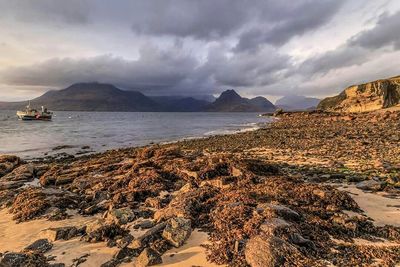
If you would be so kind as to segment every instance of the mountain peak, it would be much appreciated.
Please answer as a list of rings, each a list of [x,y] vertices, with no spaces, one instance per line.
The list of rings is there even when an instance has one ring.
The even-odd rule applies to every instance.
[[[215,102],[210,105],[207,110],[210,111],[238,112],[260,112],[275,111],[275,106],[269,101],[263,97],[258,97],[251,99],[244,98],[239,95],[235,90],[231,89],[223,92],[221,94],[215,101]]]
[[[219,98],[221,99],[226,98],[241,98],[241,97],[236,91],[232,89],[228,89],[228,90],[223,91],[220,96]]]
[[[235,104],[239,103],[244,100],[243,99],[235,90],[231,89],[223,92],[221,94],[215,101],[215,103],[220,104]]]
[[[115,91],[120,91],[120,89],[119,89],[113,85],[112,84],[95,82],[82,82],[80,83],[76,83],[71,85],[63,90],[66,91],[79,91],[79,92],[96,90],[98,91],[102,90]]]

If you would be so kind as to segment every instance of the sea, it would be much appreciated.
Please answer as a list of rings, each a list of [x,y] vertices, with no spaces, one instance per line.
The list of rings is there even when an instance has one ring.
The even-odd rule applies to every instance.
[[[81,112],[59,111],[54,112],[52,121],[21,121],[16,118],[15,111],[0,111],[0,154],[12,154],[27,160],[66,154],[73,155],[79,155],[120,148],[141,146],[156,143],[164,143],[196,138],[255,130],[266,125],[270,119],[258,116],[258,113],[239,113],[181,112],[177,113],[171,112],[166,113],[162,112]]]

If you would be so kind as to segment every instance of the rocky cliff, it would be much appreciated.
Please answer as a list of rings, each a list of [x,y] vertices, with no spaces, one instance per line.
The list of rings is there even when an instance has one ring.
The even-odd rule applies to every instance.
[[[319,103],[318,108],[327,111],[350,112],[363,112],[377,110],[379,109],[392,107],[400,104],[400,76],[379,80],[358,85],[354,85],[347,88],[337,96],[325,98]]]

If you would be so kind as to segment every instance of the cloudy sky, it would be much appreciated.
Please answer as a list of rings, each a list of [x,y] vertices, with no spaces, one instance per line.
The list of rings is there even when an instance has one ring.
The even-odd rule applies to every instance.
[[[94,81],[112,83],[123,89],[141,91],[146,94],[159,95],[185,95],[218,94],[225,89],[233,88],[245,96],[263,95],[273,99],[283,95],[293,94],[321,97],[336,94],[348,85],[400,74],[400,0],[298,0],[294,1],[270,0],[160,0],[0,0],[0,101],[20,100],[35,97],[50,89],[64,88],[73,83]]]

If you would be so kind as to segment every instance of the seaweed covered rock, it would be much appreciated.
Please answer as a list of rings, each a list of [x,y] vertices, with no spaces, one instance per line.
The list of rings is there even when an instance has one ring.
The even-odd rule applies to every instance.
[[[40,239],[38,240],[37,240],[25,248],[24,251],[31,251],[35,252],[44,253],[50,250],[53,246],[53,244],[47,239]]]
[[[2,177],[1,181],[2,180],[11,181],[23,181],[25,182],[30,181],[34,178],[35,170],[34,166],[31,164],[25,164],[17,167],[11,172]]]
[[[160,255],[154,250],[150,248],[147,248],[143,250],[143,251],[137,258],[135,262],[135,267],[142,267],[151,266],[162,263],[162,259]]]
[[[42,253],[31,252],[23,253],[7,252],[9,253],[6,253],[0,257],[0,266],[9,267],[45,267],[49,266],[47,259]]]
[[[161,239],[162,237],[161,236],[163,231],[167,224],[166,222],[161,222],[148,230],[143,234],[135,239],[129,247],[135,249],[139,249],[139,250],[149,246],[156,241]]]
[[[190,219],[194,221],[202,207],[205,206],[206,201],[214,196],[218,191],[215,187],[205,186],[203,187],[194,189],[182,192],[178,192],[175,196],[171,201],[168,206],[155,212],[154,217],[155,221],[160,221],[167,220],[174,217],[182,217]]]
[[[41,236],[47,238],[52,241],[61,240],[68,240],[79,235],[83,235],[84,233],[85,227],[79,228],[78,228],[74,226],[66,226],[62,227],[55,227],[46,229],[41,232]]]
[[[48,211],[52,211],[51,207],[56,207],[62,209],[71,208],[75,208],[78,206],[79,198],[78,196],[68,191],[52,189],[48,189],[36,187],[29,187],[24,189],[19,193],[17,194],[11,207],[10,211],[14,214],[13,219],[21,222],[35,218],[45,214]]]
[[[188,219],[182,218],[176,217],[178,218],[173,218],[169,219],[165,228],[162,234],[163,238],[167,240],[169,243],[175,247],[179,247],[183,245],[184,243],[189,237],[191,233],[192,229],[191,228],[191,221]]]
[[[273,236],[263,236],[259,235],[252,238],[247,242],[245,250],[245,257],[248,264],[252,267],[275,267],[282,266],[286,263],[286,259],[289,255],[298,253],[295,247],[281,239]]]
[[[300,214],[295,211],[285,206],[268,203],[263,203],[258,205],[257,206],[257,212],[263,213],[267,215],[267,217],[281,217],[285,219],[292,220],[296,220],[300,219]]]
[[[19,157],[11,155],[0,155],[0,177],[1,177],[10,172],[19,164],[20,164],[21,161]]]
[[[133,211],[129,208],[121,208],[119,209],[113,209],[107,212],[106,216],[106,220],[111,223],[114,223],[120,225],[127,224],[127,223],[132,221],[135,219],[135,215]]]
[[[24,266],[24,265],[28,258],[28,255],[24,253],[17,253],[9,252],[11,253],[6,253],[1,257],[0,266],[6,266],[15,267]]]
[[[87,236],[85,236],[85,241],[93,242],[106,241],[113,239],[117,236],[121,236],[126,235],[128,231],[123,229],[118,225],[114,223],[109,223],[105,221],[103,219],[99,219],[95,221],[86,225],[86,232]]]
[[[270,236],[275,236],[279,234],[280,233],[289,231],[291,224],[282,219],[278,218],[269,218],[271,219],[266,219],[263,224],[260,225],[260,231]]]
[[[14,220],[23,221],[31,219],[39,215],[43,214],[48,207],[50,207],[50,203],[46,201],[46,195],[41,189],[37,188],[28,188],[16,196],[16,197],[10,210],[14,214],[13,218]]]

